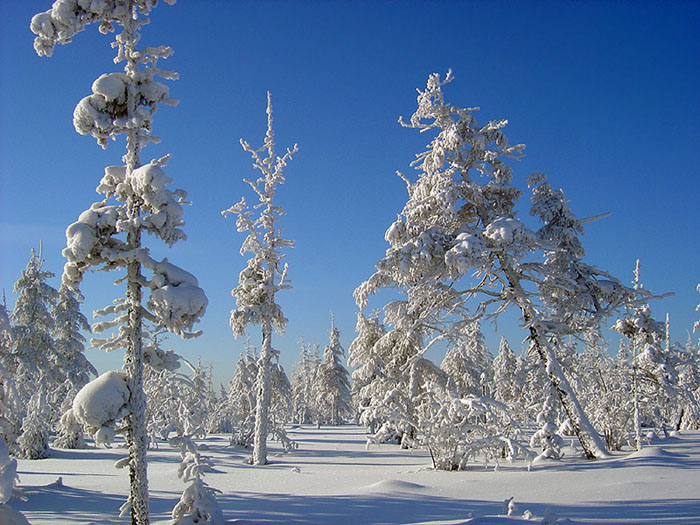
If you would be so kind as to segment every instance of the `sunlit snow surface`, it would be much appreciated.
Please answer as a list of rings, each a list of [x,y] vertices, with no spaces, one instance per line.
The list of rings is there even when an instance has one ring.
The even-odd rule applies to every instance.
[[[227,447],[227,436],[213,436],[204,441],[208,448],[201,453],[212,455],[217,471],[206,474],[206,482],[224,492],[218,498],[228,523],[289,523],[372,524],[540,523],[547,511],[561,523],[624,523],[647,524],[670,523],[700,523],[700,432],[685,432],[676,437],[654,440],[640,452],[625,451],[608,460],[589,461],[575,458],[573,449],[566,447],[564,460],[536,464],[528,472],[526,464],[477,466],[468,472],[433,472],[427,451],[405,451],[394,445],[366,445],[365,430],[354,426],[315,428],[292,428],[289,435],[299,443],[299,450],[284,454],[276,442],[270,444],[270,465],[256,468],[243,463],[247,451]],[[20,487],[28,501],[11,500],[10,505],[24,513],[32,524],[102,524],[129,523],[118,517],[118,507],[123,503],[127,489],[127,472],[113,468],[114,462],[125,456],[125,448],[74,450],[53,450],[49,459],[35,461],[19,460]],[[149,451],[149,478],[152,522],[166,522],[185,485],[177,477],[178,453],[163,442],[158,450]],[[513,496],[516,509],[510,518],[503,516],[504,501]],[[527,510],[536,518],[532,522],[521,518]],[[55,482],[62,475],[62,484]]]

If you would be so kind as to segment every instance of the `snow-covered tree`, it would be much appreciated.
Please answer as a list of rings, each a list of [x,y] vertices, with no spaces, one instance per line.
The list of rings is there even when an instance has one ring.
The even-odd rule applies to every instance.
[[[318,346],[305,343],[303,337],[299,343],[301,347],[299,361],[294,369],[292,376],[292,408],[293,420],[298,424],[308,424],[316,421],[317,405],[315,401],[314,391],[315,379],[318,369],[319,362],[318,353]]]
[[[492,364],[493,368],[493,385],[492,394],[493,398],[509,407],[515,414],[520,413],[523,403],[523,392],[525,381],[524,371],[520,360],[514,353],[510,347],[505,337],[501,337],[499,345],[499,351]]]
[[[316,392],[319,417],[325,424],[340,425],[352,412],[352,404],[350,390],[349,373],[341,361],[345,356],[345,352],[339,341],[340,331],[335,327],[334,318],[332,318],[329,340],[329,344],[325,347],[322,361],[319,366],[315,379],[317,387]]]
[[[675,357],[675,367],[678,378],[677,391],[680,395],[677,408],[675,430],[690,429],[700,429],[700,349],[694,346],[689,334],[685,346],[673,345],[673,353]]]
[[[0,306],[0,437],[6,443],[15,443],[21,423],[22,406],[23,404],[18,393],[13,375],[9,373],[6,367],[11,366],[14,362],[12,355],[12,329],[9,316],[6,308],[4,292],[3,293],[3,302]]]
[[[255,416],[256,398],[255,385],[258,371],[257,362],[257,357],[248,346],[245,353],[240,355],[234,375],[230,383],[229,390],[222,415],[230,421],[232,435],[230,444],[246,447],[252,447],[255,427]]]
[[[510,307],[516,308],[527,331],[532,351],[538,356],[589,458],[605,455],[605,447],[583,411],[556,358],[549,337],[579,333],[599,323],[634,297],[634,293],[608,274],[582,262],[583,250],[578,237],[583,230],[580,221],[570,212],[562,192],[552,190],[543,175],[537,174],[528,178],[533,198],[531,213],[541,220],[541,228],[535,232],[517,217],[516,203],[523,192],[512,184],[512,170],[505,162],[510,158],[518,157],[523,147],[510,145],[503,131],[506,121],[493,121],[481,126],[477,125],[472,109],[456,107],[443,101],[442,87],[453,79],[450,73],[444,80],[436,74],[430,76],[426,89],[418,94],[418,109],[404,126],[424,132],[434,131],[438,134],[412,164],[420,171],[416,183],[402,175],[407,185],[409,198],[400,216],[388,229],[385,236],[390,245],[384,258],[376,264],[377,271],[354,292],[359,308],[366,307],[370,295],[384,288],[395,288],[402,291],[422,290],[423,300],[414,299],[406,314],[414,316],[411,333],[416,334],[416,316],[421,319],[423,347],[429,347],[434,340],[449,334],[466,319],[494,318]]]
[[[30,398],[27,408],[27,413],[22,422],[21,433],[17,441],[16,451],[18,457],[29,459],[43,459],[49,457],[49,435],[50,431],[49,422],[49,405],[46,399],[46,392],[44,388],[39,388]]]
[[[491,356],[484,340],[478,321],[463,325],[453,346],[448,349],[442,362],[440,368],[450,376],[452,390],[461,396],[483,396],[489,394],[483,390],[486,382],[491,387]]]
[[[192,326],[203,314],[208,302],[195,277],[164,259],[157,262],[142,243],[142,234],[148,233],[171,245],[184,238],[182,214],[187,194],[181,190],[170,191],[166,186],[171,182],[163,169],[168,157],[142,164],[141,151],[145,145],[160,140],[151,134],[153,115],[159,103],[174,104],[166,85],[156,80],[157,75],[171,81],[178,75],[158,67],[158,61],[167,58],[173,51],[167,46],[138,48],[141,28],[150,21],[148,17],[158,0],[119,0],[93,1],[57,0],[50,10],[34,15],[30,28],[37,36],[33,46],[40,56],[51,56],[56,44],[65,44],[91,23],[98,23],[101,33],[113,32],[116,24],[122,28],[112,45],[117,49],[116,63],[124,62],[124,73],[108,73],[100,76],[92,85],[92,94],[82,99],[75,108],[73,122],[77,133],[92,135],[104,149],[109,140],[122,134],[126,136],[126,152],[123,157],[124,165],[107,167],[97,190],[105,197],[91,206],[66,230],[67,246],[63,253],[67,260],[61,281],[75,291],[88,270],[125,270],[126,295],[97,314],[115,316],[92,327],[98,333],[115,327],[118,332],[94,343],[106,350],[125,348],[124,366],[129,393],[126,420],[126,437],[129,448],[130,496],[124,511],[130,511],[132,522],[142,524],[149,522],[146,452],[148,442],[145,421],[146,404],[143,389],[143,368],[142,327],[144,318],[183,337],[193,337]],[[144,306],[144,291],[151,291]],[[144,273],[145,269],[153,273],[149,279]]]
[[[33,251],[28,263],[14,286],[14,292],[18,294],[11,317],[12,329],[12,351],[5,365],[7,372],[15,378],[15,386],[21,400],[20,408],[22,412],[13,418],[16,423],[21,421],[17,443],[7,443],[18,456],[33,459],[48,457],[48,439],[52,406],[49,397],[56,386],[62,383],[57,349],[53,338],[54,322],[51,312],[59,293],[45,281],[55,275],[43,268],[43,259]],[[33,414],[31,408],[38,412]]]
[[[269,415],[269,434],[279,441],[285,450],[287,451],[297,448],[297,443],[289,438],[284,428],[287,423],[291,421],[292,415],[292,390],[291,383],[282,365],[277,360],[271,364],[271,375],[270,379],[271,389],[271,395]]]
[[[74,291],[65,285],[61,285],[58,292],[58,299],[52,311],[54,322],[54,328],[53,335],[57,352],[58,366],[63,383],[52,392],[53,405],[59,408],[60,421],[63,421],[63,414],[71,408],[74,396],[92,377],[97,375],[97,371],[84,355],[85,345],[85,339],[81,331],[91,331],[87,320],[80,310],[80,305]],[[80,448],[84,446],[82,439],[82,430],[77,434],[79,426],[73,425],[70,417],[64,421],[70,426],[60,423],[61,437],[55,445],[64,448]]]
[[[81,331],[91,331],[86,318],[80,310],[80,304],[73,290],[62,284],[59,289],[57,302],[52,311],[54,322],[53,337],[60,359],[65,378],[70,386],[79,389],[90,381],[91,377],[97,375],[96,369],[87,359],[84,354],[85,346],[85,338]]]
[[[581,402],[595,427],[601,431],[609,450],[619,450],[627,441],[628,432],[631,428],[633,407],[627,348],[624,339],[616,356],[610,356],[600,334],[592,333],[587,335],[583,352],[577,355],[577,375],[580,379],[577,383],[577,389]]]
[[[372,422],[383,422],[376,439],[388,435],[389,429],[401,436],[402,447],[415,446],[417,433],[415,407],[416,400],[424,391],[424,386],[430,382],[446,386],[449,380],[448,375],[423,355],[436,342],[442,339],[442,334],[434,338],[426,345],[425,340],[435,328],[436,318],[433,307],[436,301],[440,301],[439,294],[433,294],[423,282],[409,287],[405,292],[405,298],[393,301],[384,307],[384,326],[388,328],[372,347],[372,360],[378,367],[375,378],[362,391],[361,396],[369,400],[369,404],[362,409],[361,422],[369,426]]]
[[[558,432],[558,427],[555,422],[556,418],[556,395],[551,391],[542,404],[537,417],[537,423],[541,426],[532,436],[530,442],[530,446],[534,448],[538,448],[542,451],[537,458],[543,459],[560,459],[564,455],[561,449],[564,443],[563,439]]]
[[[362,312],[358,312],[355,330],[357,334],[350,346],[348,352],[348,366],[356,367],[352,374],[352,393],[361,416],[365,409],[372,406],[377,397],[383,397],[375,387],[381,380],[381,371],[385,365],[375,351],[375,345],[385,333],[385,329],[378,319],[378,312],[368,318],[364,316]],[[369,426],[370,433],[375,434],[375,426],[379,421],[372,419],[364,422]]]
[[[256,217],[244,198],[230,208],[221,212],[224,216],[231,214],[237,216],[236,225],[238,231],[248,233],[241,247],[241,255],[252,253],[245,269],[239,274],[239,284],[231,292],[236,299],[237,309],[232,310],[230,324],[236,337],[245,334],[248,325],[261,325],[262,339],[258,369],[253,464],[262,465],[267,463],[267,441],[271,395],[270,383],[272,360],[279,352],[272,347],[272,331],[284,332],[287,322],[275,298],[277,292],[291,287],[287,278],[287,264],[282,264],[283,250],[294,246],[293,241],[282,238],[282,229],[277,224],[284,210],[275,204],[274,199],[277,187],[285,182],[283,169],[297,150],[296,145],[281,157],[276,155],[272,121],[272,107],[268,92],[267,117],[267,131],[263,145],[257,150],[241,139],[242,148],[253,156],[255,169],[260,171],[261,176],[254,180],[246,180],[260,201],[253,209],[260,209],[260,214]]]
[[[662,402],[661,397],[667,397],[673,388],[675,380],[675,374],[667,360],[667,356],[663,349],[663,342],[665,338],[665,328],[664,324],[654,319],[648,304],[644,302],[627,309],[627,316],[618,319],[612,328],[629,339],[632,346],[632,383],[634,406],[634,419],[635,443],[638,450],[642,447],[641,433],[642,415],[644,410],[648,415],[655,410],[652,405],[642,406],[644,398],[657,403]],[[636,260],[633,283],[636,290],[642,289],[639,260]]]

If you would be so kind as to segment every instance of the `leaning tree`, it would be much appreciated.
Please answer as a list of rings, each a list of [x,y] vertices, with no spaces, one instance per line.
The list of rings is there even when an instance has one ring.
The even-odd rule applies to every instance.
[[[173,104],[168,87],[154,78],[175,80],[178,74],[158,68],[158,61],[172,55],[172,49],[166,46],[138,48],[141,27],[149,22],[148,15],[157,5],[157,0],[113,0],[93,1],[57,0],[50,10],[34,15],[30,28],[37,36],[33,45],[38,55],[51,56],[56,44],[65,44],[91,23],[98,23],[100,32],[107,33],[121,27],[112,45],[117,51],[115,63],[124,63],[123,72],[102,74],[92,85],[92,94],[82,99],[75,108],[73,122],[77,133],[91,135],[105,149],[109,140],[122,135],[126,136],[126,152],[122,158],[124,165],[107,167],[96,191],[104,198],[93,204],[66,230],[67,246],[62,252],[66,259],[62,280],[63,284],[77,291],[85,273],[91,270],[119,270],[127,272],[116,281],[126,283],[126,294],[95,314],[111,317],[94,325],[93,330],[98,333],[116,329],[92,343],[106,350],[125,349],[124,364],[127,385],[130,393],[125,425],[129,454],[130,494],[121,512],[130,512],[132,523],[144,524],[149,522],[146,452],[148,443],[145,420],[146,403],[143,388],[143,323],[145,319],[184,337],[195,337],[192,326],[204,313],[208,301],[194,276],[164,259],[160,261],[153,259],[141,239],[145,232],[171,245],[186,238],[180,227],[184,224],[182,205],[186,203],[186,191],[168,189],[169,179],[163,169],[169,156],[142,164],[141,151],[145,145],[160,140],[151,134],[153,115],[159,103]]]
[[[519,157],[524,145],[510,145],[503,130],[508,121],[493,121],[479,126],[473,114],[476,108],[459,108],[444,101],[442,87],[453,79],[450,73],[443,80],[436,74],[430,76],[425,90],[419,92],[417,109],[408,123],[399,120],[403,126],[435,135],[428,147],[413,163],[419,174],[415,182],[400,174],[407,186],[409,198],[397,220],[387,229],[385,237],[390,246],[376,266],[376,272],[354,292],[359,308],[367,307],[369,296],[387,287],[405,292],[406,300],[401,303],[408,331],[418,343],[412,362],[417,362],[429,346],[441,339],[450,340],[461,326],[476,319],[493,319],[510,307],[518,310],[533,353],[538,355],[588,457],[593,458],[606,454],[604,444],[589,422],[556,358],[554,346],[562,336],[580,334],[597,326],[615,310],[635,300],[638,292],[622,285],[619,280],[583,262],[584,251],[579,238],[583,232],[582,223],[570,210],[561,191],[552,189],[542,174],[528,176],[532,199],[531,213],[541,221],[540,229],[533,230],[517,217],[516,204],[524,192],[513,184],[513,172],[507,160]]]

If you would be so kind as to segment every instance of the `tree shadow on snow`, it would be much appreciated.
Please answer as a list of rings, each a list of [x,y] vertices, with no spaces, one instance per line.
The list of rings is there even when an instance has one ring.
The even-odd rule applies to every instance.
[[[11,507],[25,514],[35,520],[42,520],[53,523],[75,524],[80,523],[91,523],[103,525],[112,524],[121,524],[130,522],[129,517],[119,518],[119,510],[126,500],[126,496],[121,494],[113,494],[76,488],[65,485],[53,483],[45,486],[20,486],[20,490],[26,501],[15,499],[11,501]],[[172,495],[156,496],[152,493],[149,498],[152,517],[167,518],[179,498],[179,494]]]
[[[368,494],[333,496],[321,496],[243,493],[218,495],[219,500],[228,523],[244,524],[265,523],[304,524],[400,524],[468,519],[472,512],[474,517],[502,515],[503,501],[466,500],[411,494]],[[578,519],[651,524],[666,523],[700,524],[700,499],[672,499],[670,500],[618,501],[557,505],[516,501],[517,510],[514,517],[520,517],[525,510],[541,518],[548,510],[558,517],[569,519],[571,523],[576,523]]]
[[[466,519],[470,511],[476,515],[497,514],[502,510],[503,504],[494,502],[462,500],[431,496],[418,496],[414,494],[370,494],[327,496],[241,493],[243,494],[224,494],[217,497],[228,523],[244,524],[249,523],[322,524],[401,524],[431,520]]]

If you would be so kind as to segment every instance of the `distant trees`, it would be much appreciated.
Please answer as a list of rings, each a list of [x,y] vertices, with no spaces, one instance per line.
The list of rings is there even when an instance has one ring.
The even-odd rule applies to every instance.
[[[307,344],[302,337],[299,343],[301,348],[299,359],[294,369],[291,385],[292,391],[292,413],[293,421],[298,424],[306,424],[315,422],[317,419],[317,407],[315,389],[317,382],[317,377],[320,360],[318,353],[318,345]]]
[[[164,259],[160,261],[154,260],[142,242],[142,234],[148,233],[171,245],[184,238],[182,205],[186,203],[186,193],[181,190],[170,191],[167,186],[171,181],[163,170],[168,156],[142,165],[140,152],[144,146],[159,139],[151,135],[153,115],[159,103],[173,104],[167,86],[154,79],[158,76],[172,81],[177,75],[158,66],[158,61],[167,58],[173,52],[168,46],[138,48],[141,28],[149,22],[148,15],[158,2],[151,0],[128,0],[124,2],[75,2],[71,0],[57,0],[50,10],[34,15],[30,28],[37,36],[33,45],[40,56],[51,56],[55,45],[69,43],[74,35],[97,22],[102,33],[113,31],[116,24],[122,28],[113,45],[117,50],[116,62],[124,62],[124,72],[101,75],[92,85],[92,94],[82,99],[74,111],[73,124],[78,133],[91,135],[105,149],[109,140],[122,134],[126,136],[126,152],[123,157],[124,165],[107,167],[97,189],[105,198],[93,204],[66,230],[67,246],[63,253],[67,260],[62,279],[66,286],[76,291],[86,272],[92,269],[125,270],[126,295],[97,313],[114,317],[93,326],[97,334],[115,328],[118,332],[94,343],[106,350],[125,348],[126,383],[130,392],[126,428],[129,449],[130,495],[123,512],[130,511],[132,522],[142,524],[149,522],[146,458],[147,439],[145,418],[146,404],[143,389],[143,371],[144,363],[142,328],[144,318],[183,337],[195,337],[192,326],[204,313],[208,302],[195,277]],[[144,291],[151,291],[147,301],[143,305]],[[149,279],[142,270],[150,270],[153,275]]]
[[[243,197],[237,204],[221,213],[225,216],[232,213],[237,216],[236,225],[238,232],[248,232],[241,248],[241,255],[252,253],[245,269],[240,273],[238,285],[231,292],[236,299],[237,309],[232,310],[230,322],[235,336],[243,335],[250,324],[261,326],[262,340],[258,365],[253,461],[254,466],[267,464],[267,448],[266,441],[268,436],[271,396],[272,359],[279,353],[272,346],[272,331],[284,332],[287,322],[275,298],[276,292],[290,287],[287,277],[287,264],[282,264],[284,249],[293,247],[295,243],[282,237],[282,230],[277,223],[285,211],[274,203],[276,188],[285,182],[283,169],[297,150],[296,145],[281,157],[276,155],[272,120],[272,103],[268,92],[267,115],[267,131],[263,145],[257,150],[241,139],[241,146],[253,157],[255,169],[260,171],[261,176],[255,180],[246,180],[258,198],[259,204],[254,207],[260,209],[259,216],[255,216]]]

